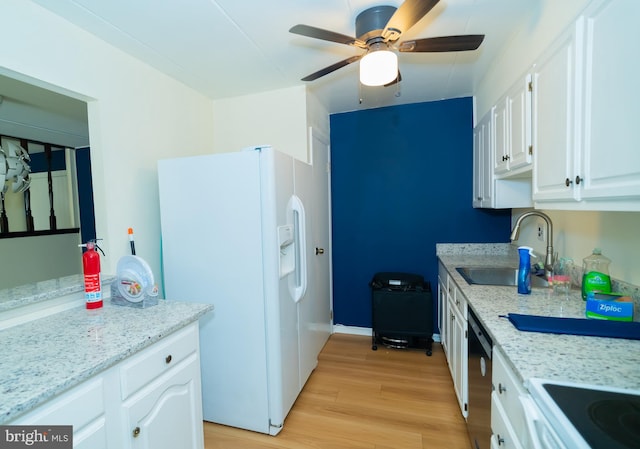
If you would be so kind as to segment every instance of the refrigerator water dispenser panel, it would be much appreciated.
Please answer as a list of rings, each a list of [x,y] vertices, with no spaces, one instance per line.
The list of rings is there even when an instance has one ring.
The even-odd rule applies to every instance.
[[[279,258],[279,275],[281,279],[294,271],[295,267],[294,229],[293,225],[284,225],[278,227],[278,242],[280,255]]]

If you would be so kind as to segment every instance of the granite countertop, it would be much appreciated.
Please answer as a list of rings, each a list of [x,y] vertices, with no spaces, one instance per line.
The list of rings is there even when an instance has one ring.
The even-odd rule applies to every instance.
[[[578,336],[519,331],[503,316],[509,313],[576,318],[585,318],[585,303],[578,288],[573,287],[567,300],[554,296],[549,288],[533,288],[531,295],[519,295],[515,287],[469,285],[454,268],[464,266],[504,266],[517,267],[518,256],[508,249],[504,251],[485,247],[486,252],[480,251],[473,254],[465,253],[463,246],[456,246],[457,250],[451,251],[449,245],[438,250],[438,257],[468,301],[470,307],[491,336],[494,344],[500,346],[517,375],[523,383],[533,377],[634,389],[640,389],[640,341],[611,338]]]
[[[82,292],[84,287],[82,274],[77,274],[64,277],[32,283],[7,289],[0,290],[0,313],[14,309],[39,303],[51,299],[78,292]],[[106,285],[111,283],[116,277],[112,275],[101,274],[101,278],[104,289]]]
[[[77,307],[18,325],[0,331],[0,339],[4,349],[0,369],[0,424],[7,422],[124,359],[193,322],[212,309],[212,305],[187,302],[160,300],[158,304],[147,308],[135,308],[112,305],[108,299],[103,308],[89,311],[82,307]]]

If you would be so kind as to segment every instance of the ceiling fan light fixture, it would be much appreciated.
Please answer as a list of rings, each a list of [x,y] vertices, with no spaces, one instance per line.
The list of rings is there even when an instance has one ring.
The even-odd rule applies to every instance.
[[[398,59],[396,54],[385,46],[380,49],[376,49],[372,48],[360,61],[360,81],[363,85],[370,86],[382,86],[391,82],[397,78],[398,74]]]

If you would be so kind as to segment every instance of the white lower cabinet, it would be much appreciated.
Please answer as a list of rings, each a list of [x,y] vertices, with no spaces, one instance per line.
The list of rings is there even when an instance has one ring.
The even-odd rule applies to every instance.
[[[527,393],[523,386],[517,379],[511,368],[507,365],[505,357],[499,348],[494,346],[492,353],[492,381],[491,414],[491,426],[492,432],[491,447],[506,449],[522,449],[524,443],[523,439],[525,434],[526,426],[524,413],[518,396]]]
[[[446,270],[444,274],[443,269],[440,265],[439,269],[438,282],[438,326],[440,333],[441,344],[445,353],[445,356],[448,357],[447,351],[448,345],[448,339],[446,335],[448,330],[448,318],[449,314],[446,296],[447,292],[446,281],[447,283]]]
[[[74,449],[105,449],[109,447],[107,443],[106,416],[106,400],[109,381],[105,382],[105,378],[97,377],[84,382],[65,393],[51,400],[47,404],[37,408],[8,424],[23,425],[73,425]]]
[[[438,292],[441,340],[449,366],[452,377],[454,389],[458,400],[462,415],[466,418],[468,411],[468,365],[467,361],[468,351],[468,323],[467,319],[468,307],[466,299],[444,267],[440,266],[439,271],[439,294]]]
[[[202,423],[202,416],[200,410],[193,405],[201,403],[200,392],[200,385],[198,385],[199,364],[196,355],[192,355],[182,366],[159,378],[123,403],[124,420],[127,424],[130,435],[129,442],[125,447],[140,449],[171,448],[201,448],[203,435],[201,426],[196,426],[192,423],[198,422]]]
[[[56,425],[73,425],[74,449],[122,449],[133,448],[174,449],[204,449],[204,442],[201,397],[201,384],[198,330],[199,323],[195,322],[110,368],[94,376],[15,420],[11,424]]]

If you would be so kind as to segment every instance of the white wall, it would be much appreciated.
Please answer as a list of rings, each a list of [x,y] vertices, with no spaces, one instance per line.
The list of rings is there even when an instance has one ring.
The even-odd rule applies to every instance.
[[[27,0],[3,0],[0,4],[3,25],[0,29],[0,63],[0,72],[88,102],[88,111],[97,235],[105,240],[100,244],[108,255],[102,261],[103,272],[115,273],[116,261],[129,250],[127,228],[134,227],[137,253],[148,261],[156,277],[160,279],[160,231],[156,163],[157,159],[210,152],[213,146],[213,101],[109,45]],[[176,179],[176,188],[182,188],[188,196],[188,181]]]
[[[236,151],[249,146],[260,145],[271,145],[276,149],[304,161],[309,161],[307,150],[307,94],[305,85],[270,91],[252,95],[242,96],[218,100],[214,101],[214,122],[216,126],[216,131],[214,135],[214,152],[227,152]]]
[[[640,254],[640,238],[637,233],[640,228],[640,212],[598,212],[544,211],[552,218],[554,225],[554,245],[560,256],[572,257],[577,263],[581,263],[582,258],[590,254],[594,247],[600,247],[605,255],[612,259],[611,273],[613,277],[640,286],[640,271],[638,263],[638,254]],[[521,31],[510,40],[510,44],[484,77],[476,93],[478,118],[482,117],[512,83],[530,67],[537,57],[565,27],[570,25],[589,0],[565,0],[561,1],[545,0],[537,3]],[[545,254],[545,244],[536,238],[536,220],[531,218],[524,222],[518,243],[532,246],[538,252]],[[524,210],[513,210],[513,222]]]

